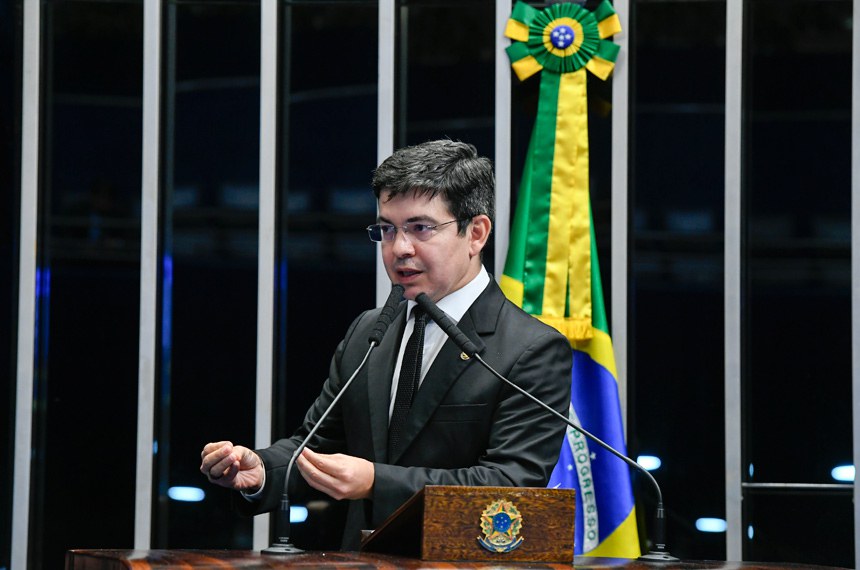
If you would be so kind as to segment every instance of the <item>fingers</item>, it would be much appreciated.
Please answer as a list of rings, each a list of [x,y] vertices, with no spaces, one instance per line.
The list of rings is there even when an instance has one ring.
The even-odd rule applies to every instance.
[[[324,463],[320,458],[320,455],[309,450],[305,449],[297,459],[296,464],[300,472],[310,486],[329,495],[338,500],[344,498],[341,491],[338,487],[338,480],[323,469]]]
[[[201,453],[201,460],[205,459],[206,455],[210,454],[215,451],[225,446],[232,447],[232,443],[228,441],[221,441],[219,442],[209,443],[205,445]]]
[[[223,441],[206,444],[201,453],[201,460],[200,471],[212,483],[230,489],[254,492],[262,488],[265,480],[265,469],[259,456],[251,450],[242,446],[234,445],[228,441]]]
[[[305,448],[300,456],[297,460],[303,460],[310,470],[317,470],[322,474],[334,473],[338,470],[339,466],[334,455],[326,455],[315,452],[308,448]]]
[[[296,463],[302,475],[312,487],[325,493],[338,500],[346,498],[351,499],[368,498],[373,485],[374,477],[373,464],[363,459],[341,454],[328,455],[316,453],[306,448],[298,458]]]
[[[261,459],[254,451],[242,446],[235,446],[233,455],[239,459],[240,463],[240,470],[246,470],[253,469],[261,465]]]
[[[234,455],[234,445],[229,441],[211,443],[205,445],[201,454],[201,462],[200,471],[207,477],[209,481],[227,487],[231,486],[234,479],[239,470],[240,463],[239,458]]]

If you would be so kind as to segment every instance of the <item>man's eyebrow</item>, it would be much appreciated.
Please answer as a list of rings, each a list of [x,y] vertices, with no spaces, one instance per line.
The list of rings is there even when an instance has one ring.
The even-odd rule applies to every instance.
[[[404,223],[420,222],[431,223],[437,223],[437,221],[434,217],[425,215],[418,216],[414,216],[407,219]],[[395,225],[393,222],[383,216],[377,216],[377,223],[384,223],[388,224]]]

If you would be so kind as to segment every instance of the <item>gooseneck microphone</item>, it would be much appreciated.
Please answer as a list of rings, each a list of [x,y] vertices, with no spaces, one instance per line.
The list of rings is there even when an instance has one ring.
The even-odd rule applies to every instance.
[[[414,299],[417,303],[460,349],[470,358],[474,358],[496,377],[574,429],[595,442],[608,451],[638,471],[644,474],[654,487],[658,498],[655,518],[654,549],[639,558],[640,560],[655,561],[674,561],[679,560],[670,554],[666,548],[665,539],[665,512],[663,506],[662,493],[659,486],[651,473],[634,461],[554,409],[542,401],[499,373],[479,355],[477,347],[437,305],[425,293],[421,293]]]
[[[293,453],[287,466],[286,475],[280,506],[275,523],[276,540],[267,548],[262,550],[261,554],[274,555],[290,555],[304,552],[290,542],[290,506],[288,494],[288,487],[292,469],[298,457],[305,448],[329,414],[338,403],[367,361],[371,353],[380,343],[394,317],[397,307],[402,299],[404,288],[396,283],[392,288],[373,329],[369,335],[368,340],[370,345],[360,364],[341,388],[339,392],[319,418],[314,426]]]

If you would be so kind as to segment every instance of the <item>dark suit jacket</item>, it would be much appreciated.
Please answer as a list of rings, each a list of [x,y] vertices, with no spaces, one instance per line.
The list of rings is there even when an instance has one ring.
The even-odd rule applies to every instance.
[[[418,390],[403,432],[401,451],[389,458],[387,449],[388,415],[392,377],[406,315],[404,301],[383,340],[337,406],[327,418],[308,447],[322,453],[345,453],[374,462],[375,478],[372,499],[351,502],[342,544],[345,549],[357,549],[361,529],[375,528],[412,494],[428,485],[545,486],[557,460],[566,426],[487,371],[478,361],[461,359],[461,352],[451,340],[446,341]],[[476,344],[483,359],[506,377],[566,416],[570,399],[572,350],[566,338],[509,302],[493,280],[458,323],[459,328]],[[250,515],[277,509],[290,456],[356,368],[369,347],[368,337],[380,313],[378,309],[364,312],[352,324],[331,361],[329,377],[303,423],[291,438],[279,440],[267,449],[257,450],[265,465],[267,480],[259,501],[234,501],[240,511]],[[295,467],[291,474],[290,497],[300,496],[308,487]]]

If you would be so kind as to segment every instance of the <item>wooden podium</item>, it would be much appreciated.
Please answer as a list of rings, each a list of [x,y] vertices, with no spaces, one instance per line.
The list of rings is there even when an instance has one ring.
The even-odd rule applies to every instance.
[[[572,564],[574,557],[575,492],[571,489],[458,486],[427,486],[407,501],[378,528],[362,541],[361,551],[390,554],[436,561],[517,562],[534,562]]]
[[[708,561],[649,562],[609,558],[576,557],[575,563],[557,564],[551,563],[531,564],[527,563],[453,562],[435,562],[377,554],[346,552],[313,552],[287,557],[266,556],[257,551],[198,550],[72,550],[66,554],[66,570],[248,570],[317,570],[321,568],[337,570],[487,570],[538,568],[545,570],[622,570],[836,570],[832,568],[807,564]]]
[[[66,556],[66,570],[167,570],[216,569],[275,570],[328,568],[334,570],[416,570],[451,569],[497,570],[501,568],[534,567],[558,570],[569,570],[575,566],[578,570],[834,570],[806,564],[700,561],[657,562],[638,560],[578,557],[574,561],[574,492],[570,490],[534,488],[469,487],[429,486],[408,501],[362,542],[362,552],[311,552],[290,556],[273,556],[254,551],[198,550],[69,550]]]

